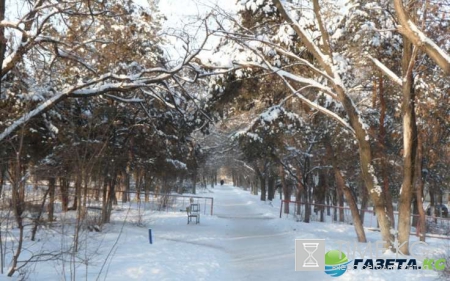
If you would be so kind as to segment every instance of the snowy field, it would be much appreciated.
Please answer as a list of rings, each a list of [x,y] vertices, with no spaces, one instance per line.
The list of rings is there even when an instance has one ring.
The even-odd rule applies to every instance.
[[[317,280],[435,280],[439,277],[436,271],[426,270],[352,270],[337,278],[328,276],[323,272],[294,272],[294,239],[326,239],[326,251],[338,248],[339,241],[355,241],[355,233],[351,225],[314,222],[307,224],[279,217],[279,202],[260,202],[258,196],[250,195],[248,191],[228,185],[206,189],[204,196],[214,196],[214,216],[202,215],[200,224],[187,224],[186,212],[171,212],[137,211],[133,202],[131,209],[126,205],[113,212],[113,223],[106,225],[101,233],[91,232],[84,232],[78,257],[74,258],[69,256],[64,259],[34,263],[27,272],[26,280],[139,280]],[[68,234],[61,236],[62,228],[42,229],[38,234],[38,241],[28,248],[62,249]],[[450,248],[447,240],[428,239],[430,255],[441,256],[445,250]],[[374,243],[381,235],[377,232],[367,231],[368,240]],[[153,244],[149,244],[148,228],[152,228]],[[2,280],[20,280],[19,275],[11,279],[0,274]],[[383,254],[383,258],[395,258],[395,254]],[[412,241],[417,241],[417,237],[412,237]]]

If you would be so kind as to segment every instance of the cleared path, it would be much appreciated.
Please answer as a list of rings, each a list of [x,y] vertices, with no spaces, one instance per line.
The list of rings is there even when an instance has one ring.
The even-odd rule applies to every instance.
[[[308,276],[317,276],[318,272],[306,274],[294,271],[294,241],[292,238],[292,232],[281,231],[276,228],[276,223],[278,218],[271,213],[262,211],[260,206],[242,196],[244,191],[228,185],[214,187],[215,207],[215,215],[221,219],[226,220],[227,230],[223,235],[222,241],[217,241],[226,251],[229,256],[229,263],[221,265],[221,268],[234,273],[238,280],[297,280],[301,277],[304,278]]]

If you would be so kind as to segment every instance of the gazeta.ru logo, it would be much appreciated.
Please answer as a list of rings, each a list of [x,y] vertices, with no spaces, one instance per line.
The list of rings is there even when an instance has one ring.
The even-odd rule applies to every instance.
[[[325,255],[325,273],[334,277],[336,277],[340,276],[346,272],[347,270],[347,265],[352,262],[348,260],[346,255],[342,252],[338,250],[330,250],[332,251],[328,251]]]
[[[375,244],[375,259],[371,242],[367,243],[365,248],[361,249],[359,244],[355,242],[352,248],[350,243],[345,242],[337,243],[342,247],[338,250],[331,250],[325,253],[325,239],[295,239],[295,271],[322,271],[333,277],[339,277],[349,270],[444,270],[446,267],[446,259],[433,259],[417,255],[406,256],[401,253],[397,240],[394,244],[396,252],[396,258],[379,258],[378,254],[384,252],[383,241],[377,241]],[[424,242],[418,241],[411,244],[411,253],[418,245],[429,246]],[[371,258],[364,258],[367,256]]]
[[[325,255],[325,273],[331,276],[336,277],[340,276],[346,272],[347,268],[347,265],[352,262],[347,260],[348,259],[346,255],[342,252],[338,250],[330,250],[332,251],[328,251]]]

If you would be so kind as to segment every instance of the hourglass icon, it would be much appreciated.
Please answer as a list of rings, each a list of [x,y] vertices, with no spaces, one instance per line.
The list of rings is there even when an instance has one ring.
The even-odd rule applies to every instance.
[[[319,267],[318,261],[313,257],[313,253],[317,251],[319,243],[303,243],[303,247],[306,252],[308,253],[308,257],[305,260],[303,264],[303,267]]]

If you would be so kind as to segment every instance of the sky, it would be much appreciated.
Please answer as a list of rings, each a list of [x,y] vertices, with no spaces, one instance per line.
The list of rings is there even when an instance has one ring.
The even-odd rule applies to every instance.
[[[236,8],[235,4],[235,0],[185,0],[181,1],[177,0],[160,0],[158,6],[162,14],[164,14],[167,19],[163,25],[164,29],[169,33],[178,32],[185,32],[196,39],[196,45],[200,44],[205,37],[204,28],[199,28],[201,18],[202,19],[216,7],[233,14]],[[182,43],[174,38],[170,38],[166,49],[172,61],[176,61],[183,57],[184,53],[184,49],[181,47]],[[209,50],[218,43],[218,37],[213,37],[209,39],[205,49]],[[205,51],[205,56],[209,55],[209,51]],[[213,22],[210,21],[211,28],[213,28]],[[137,1],[147,1],[145,0],[134,0]]]

